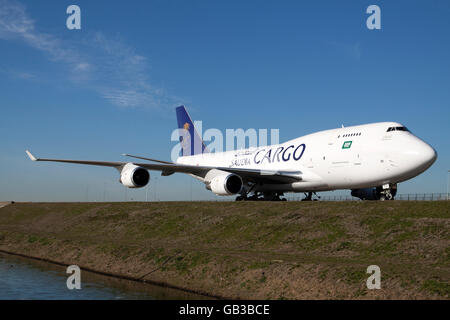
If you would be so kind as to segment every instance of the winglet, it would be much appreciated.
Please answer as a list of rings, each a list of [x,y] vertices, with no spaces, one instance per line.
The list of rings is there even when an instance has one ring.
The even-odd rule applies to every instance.
[[[38,159],[33,156],[27,149],[26,151],[25,151],[29,158],[33,161],[37,161]]]

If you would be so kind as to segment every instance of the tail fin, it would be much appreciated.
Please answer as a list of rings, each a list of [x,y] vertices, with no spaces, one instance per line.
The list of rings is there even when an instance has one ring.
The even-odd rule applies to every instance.
[[[203,141],[195,128],[193,123],[191,119],[184,106],[178,106],[176,110],[177,119],[180,137],[180,141],[182,148],[182,156],[187,156],[205,153],[209,152],[208,151]]]

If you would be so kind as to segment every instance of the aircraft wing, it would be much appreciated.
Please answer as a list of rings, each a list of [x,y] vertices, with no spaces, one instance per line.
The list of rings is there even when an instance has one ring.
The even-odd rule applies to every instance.
[[[288,183],[297,182],[302,180],[302,173],[299,171],[284,171],[264,170],[239,168],[199,166],[172,163],[164,161],[156,160],[159,163],[140,163],[132,162],[136,165],[144,168],[148,170],[160,171],[163,176],[171,175],[176,172],[192,174],[198,176],[203,177],[212,169],[216,169],[236,174],[246,180],[250,180],[255,182],[276,183]],[[128,162],[115,162],[97,161],[83,160],[61,159],[55,159],[37,158],[31,154],[27,149],[26,151],[28,157],[33,161],[43,161],[67,163],[112,167],[120,171]],[[154,161],[154,159],[140,157],[138,158]]]
[[[161,171],[164,176],[165,172],[167,175],[176,172],[188,173],[197,174],[201,174],[205,169],[205,167],[200,167],[196,166],[175,164],[170,164],[167,162],[159,161],[163,163],[143,163],[131,162],[137,165],[149,170]],[[89,165],[110,167],[114,167],[120,171],[124,165],[130,162],[115,162],[99,161],[83,160],[63,159],[59,159],[37,158],[31,154],[27,149],[26,151],[28,157],[33,161],[41,161],[54,162],[69,163]],[[208,170],[213,169],[209,168]]]

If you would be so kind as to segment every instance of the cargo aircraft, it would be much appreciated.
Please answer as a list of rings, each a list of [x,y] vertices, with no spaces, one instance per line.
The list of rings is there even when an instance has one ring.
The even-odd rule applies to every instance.
[[[123,155],[146,162],[114,162],[36,158],[27,150],[27,154],[32,161],[48,161],[112,167],[119,171],[121,184],[129,188],[141,188],[146,186],[150,179],[149,170],[161,172],[162,177],[177,173],[185,173],[203,182],[207,189],[220,196],[237,195],[236,200],[264,200],[269,201],[286,200],[283,195],[290,192],[301,192],[306,194],[305,200],[312,200],[316,192],[350,188],[352,196],[367,200],[393,200],[396,194],[398,183],[414,178],[429,168],[436,161],[437,153],[430,145],[414,135],[402,124],[395,122],[381,122],[340,128],[316,132],[276,145],[257,147],[232,151],[210,153],[196,129],[184,106],[176,107],[178,126],[180,134],[181,156],[174,162],[165,161],[127,154]]]

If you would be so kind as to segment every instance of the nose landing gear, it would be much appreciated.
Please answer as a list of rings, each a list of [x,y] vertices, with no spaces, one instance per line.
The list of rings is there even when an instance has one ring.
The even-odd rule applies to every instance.
[[[382,186],[377,188],[380,195],[379,198],[380,201],[390,200],[394,200],[394,198],[397,192],[397,184],[386,184]]]

